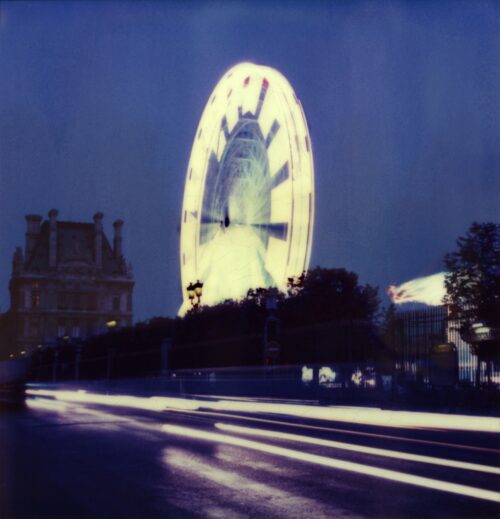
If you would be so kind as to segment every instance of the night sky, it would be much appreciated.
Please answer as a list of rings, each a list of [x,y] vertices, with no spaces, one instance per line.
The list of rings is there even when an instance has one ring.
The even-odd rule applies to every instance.
[[[316,185],[315,229],[311,266],[344,267],[358,273],[361,280],[381,287],[441,271],[443,254],[455,248],[455,240],[475,221],[500,221],[500,2],[477,1],[461,2],[296,2],[0,2],[0,312],[9,309],[8,283],[15,246],[24,245],[26,213],[43,214],[56,207],[61,220],[91,221],[94,213],[102,210],[108,238],[112,239],[112,221],[124,218],[124,252],[135,268],[134,320],[141,320],[160,315],[175,315],[180,304],[179,229],[185,175],[195,131],[208,97],[225,70],[245,59],[274,67],[287,77],[302,103],[310,128],[315,163]]]

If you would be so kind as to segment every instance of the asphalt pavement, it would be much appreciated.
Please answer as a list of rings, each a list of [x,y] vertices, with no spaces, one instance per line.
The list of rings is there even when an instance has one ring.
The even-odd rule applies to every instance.
[[[421,413],[382,412],[375,409],[318,406],[314,403],[216,397],[158,398],[117,397],[79,392],[32,391],[23,409],[4,410],[0,415],[0,518],[185,518],[361,518],[454,517],[487,518],[500,517],[500,433],[497,418],[451,417]]]

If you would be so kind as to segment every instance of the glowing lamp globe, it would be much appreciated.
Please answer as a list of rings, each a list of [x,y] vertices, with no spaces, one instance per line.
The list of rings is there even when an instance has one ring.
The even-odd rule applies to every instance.
[[[245,296],[250,288],[275,287],[285,292],[288,278],[298,276],[309,267],[313,231],[314,209],[314,174],[311,142],[302,106],[286,78],[275,69],[251,63],[240,63],[226,72],[210,95],[197,129],[187,170],[181,222],[180,257],[183,303],[179,314],[185,313],[191,306],[187,287],[198,279],[203,283],[203,304],[215,304],[227,299],[237,300]]]

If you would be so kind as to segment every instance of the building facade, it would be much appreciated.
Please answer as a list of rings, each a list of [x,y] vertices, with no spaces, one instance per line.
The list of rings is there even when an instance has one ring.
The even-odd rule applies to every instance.
[[[10,311],[15,323],[13,354],[28,354],[36,348],[56,344],[58,340],[81,340],[89,336],[106,332],[111,327],[123,327],[132,325],[132,295],[134,283],[131,267],[126,262],[122,252],[122,237],[123,221],[118,220],[113,223],[114,231],[112,246],[103,231],[103,213],[95,213],[92,223],[58,221],[58,210],[52,209],[44,222],[40,215],[27,215],[26,243],[24,253],[19,246],[14,253],[11,279],[9,284],[11,304]]]

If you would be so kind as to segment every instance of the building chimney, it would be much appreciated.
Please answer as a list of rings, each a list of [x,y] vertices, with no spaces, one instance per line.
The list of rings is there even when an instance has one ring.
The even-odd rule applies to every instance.
[[[97,270],[102,270],[102,247],[103,225],[102,221],[104,215],[100,211],[93,216],[94,224],[95,237],[94,244],[94,251],[95,263]]]
[[[49,218],[49,267],[55,268],[57,264],[57,220],[58,212],[56,209],[52,209],[48,214]]]
[[[40,224],[42,217],[38,215],[26,215],[27,228],[26,233],[26,241],[25,254],[27,261],[30,258],[36,245],[36,243],[40,233]]]
[[[123,253],[122,250],[122,236],[123,220],[117,220],[113,223],[114,231],[114,238],[113,247],[114,255],[115,259],[119,261],[121,258]]]

